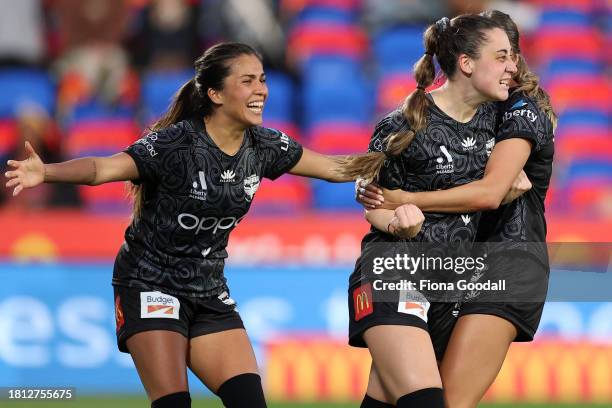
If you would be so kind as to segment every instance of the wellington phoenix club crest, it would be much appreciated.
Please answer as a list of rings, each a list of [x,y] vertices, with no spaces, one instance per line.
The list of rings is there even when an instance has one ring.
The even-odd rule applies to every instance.
[[[258,175],[254,174],[244,179],[244,185],[245,197],[248,202],[252,201],[253,198],[260,184],[260,180]]]

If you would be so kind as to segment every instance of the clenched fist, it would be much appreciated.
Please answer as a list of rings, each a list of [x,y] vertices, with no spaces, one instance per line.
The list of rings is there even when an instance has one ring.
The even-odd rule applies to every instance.
[[[409,239],[415,237],[420,230],[425,219],[424,215],[419,208],[412,204],[405,204],[396,208],[394,214],[395,214],[388,226],[388,232],[397,237],[405,239]]]

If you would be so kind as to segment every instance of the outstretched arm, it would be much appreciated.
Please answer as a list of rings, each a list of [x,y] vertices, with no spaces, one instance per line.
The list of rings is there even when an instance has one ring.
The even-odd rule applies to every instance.
[[[80,158],[64,162],[51,164],[44,164],[29,142],[25,142],[25,147],[29,157],[23,161],[9,160],[8,164],[14,170],[6,171],[5,176],[10,179],[5,186],[9,188],[14,187],[13,196],[17,195],[25,188],[34,187],[44,182],[49,183],[66,183],[92,185],[97,185],[109,182],[139,179],[139,173],[134,161],[127,153],[119,153],[109,157],[90,157]]]
[[[342,176],[337,170],[339,169],[341,162],[347,156],[338,156],[324,155],[305,148],[298,163],[289,171],[290,174],[307,177],[320,179],[332,182],[345,182],[352,181],[352,179]]]
[[[510,191],[515,181],[524,183],[526,178],[518,177],[531,152],[531,145],[529,141],[517,137],[499,142],[495,147],[487,164],[483,178],[479,180],[460,186],[445,190],[413,193],[397,190],[389,191],[385,189],[385,200],[384,207],[388,208],[410,202],[426,212],[436,212],[457,213],[496,209],[504,200],[510,192],[508,199],[518,197],[517,191]]]

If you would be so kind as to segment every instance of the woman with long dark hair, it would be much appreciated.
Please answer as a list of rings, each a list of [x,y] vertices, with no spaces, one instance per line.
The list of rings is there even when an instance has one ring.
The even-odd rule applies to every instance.
[[[385,191],[385,207],[393,208],[401,202],[427,212],[458,213],[489,210],[479,219],[477,241],[482,242],[488,257],[487,270],[479,272],[481,281],[488,277],[507,280],[507,292],[497,298],[483,293],[470,293],[469,300],[462,302],[458,312],[458,318],[440,366],[440,370],[449,407],[476,407],[497,376],[512,342],[523,342],[532,340],[539,324],[546,295],[549,271],[548,257],[544,244],[546,237],[546,222],[544,214],[544,202],[551,178],[554,152],[554,132],[557,120],[548,95],[540,86],[538,77],[529,68],[520,51],[519,30],[509,15],[493,9],[482,14],[502,26],[509,37],[518,69],[514,75],[510,98],[498,105],[498,127],[495,146],[489,159],[482,179],[448,190],[427,192]],[[503,199],[516,177],[528,191],[515,200]],[[380,192],[373,187],[364,189],[362,194],[369,196],[368,207],[377,206],[373,201]]]
[[[125,232],[125,241],[116,258],[113,276],[118,349],[130,353],[153,407],[189,407],[191,402],[187,381],[187,367],[230,408],[239,407],[260,408],[266,405],[253,349],[232,299],[223,273],[229,234],[246,214],[263,177],[274,179],[286,172],[338,182],[350,180],[335,171],[340,158],[321,155],[305,149],[282,132],[262,127],[262,113],[268,93],[261,58],[251,46],[238,43],[222,43],[209,48],[195,63],[195,76],[180,89],[165,115],[153,125],[151,131],[124,151],[109,157],[86,157],[55,164],[44,164],[27,142],[29,157],[22,161],[10,160],[7,187],[14,187],[13,195],[42,183],[71,183],[92,185],[125,180],[132,181],[135,199],[133,220]]]
[[[383,188],[426,191],[448,188],[482,178],[488,156],[487,146],[494,141],[495,110],[492,101],[502,101],[508,98],[509,82],[516,69],[509,40],[501,25],[483,16],[463,15],[452,19],[444,18],[427,28],[424,34],[425,55],[415,64],[416,90],[409,95],[401,108],[389,114],[376,126],[368,154],[349,159],[343,169],[347,176],[376,180]],[[367,392],[361,407],[444,407],[442,384],[437,364],[454,321],[453,304],[432,301],[423,293],[413,293],[419,300],[408,301],[400,294],[393,300],[371,301],[375,289],[365,256],[377,244],[409,239],[410,243],[440,243],[471,244],[475,239],[478,214],[470,213],[464,218],[457,214],[422,214],[416,206],[402,206],[393,211],[382,209],[367,210],[366,217],[373,227],[362,241],[362,256],[350,278],[348,298],[349,308],[349,345],[368,348],[373,360]],[[433,83],[435,76],[434,56],[447,80],[442,87],[429,93],[425,89]]]

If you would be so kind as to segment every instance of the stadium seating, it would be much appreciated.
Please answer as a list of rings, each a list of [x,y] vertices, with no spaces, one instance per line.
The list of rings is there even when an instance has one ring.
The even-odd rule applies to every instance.
[[[56,91],[54,85],[46,72],[32,69],[8,69],[4,70],[0,70],[0,88],[2,91],[0,94],[0,117],[12,117],[23,105],[36,104],[50,114],[54,112],[56,96]]]
[[[167,109],[171,102],[173,96],[181,86],[193,77],[193,72],[189,71],[181,72],[153,72],[145,74],[142,81],[142,93],[141,97],[142,105],[146,122],[149,123],[155,118],[159,117]]]
[[[380,33],[373,39],[372,44],[379,72],[383,75],[390,73],[404,73],[409,74],[412,70],[413,65],[422,57],[424,52],[423,43],[423,34],[425,27],[419,26],[413,27],[409,25],[404,27],[395,27],[384,31]]]
[[[264,117],[266,121],[286,123],[295,123],[294,115],[295,111],[295,88],[290,78],[286,75],[279,72],[270,71],[266,71],[266,80],[269,93],[268,98],[265,104]]]
[[[98,156],[107,156],[120,152],[138,139],[140,133],[138,128],[132,120],[109,118],[104,119],[84,120],[73,124],[68,131],[65,145],[67,157]],[[99,212],[126,212],[130,206],[127,195],[125,183],[111,183],[93,188],[88,186],[78,186],[78,192],[87,210]]]
[[[5,163],[14,147],[16,142],[17,136],[17,132],[16,125],[14,121],[9,119],[0,119],[0,163]]]
[[[349,122],[345,123],[337,121],[331,122],[320,122],[312,129],[308,139],[310,147],[316,151],[328,154],[338,154],[361,153],[367,151],[369,141],[372,130],[370,125],[357,122]]]
[[[273,182],[267,179],[263,179],[259,188],[256,193],[254,201],[251,210],[255,214],[298,214],[306,211],[310,208],[312,199],[309,182],[304,178],[287,174],[280,177]]]
[[[313,55],[341,55],[359,60],[364,59],[367,49],[367,39],[365,34],[361,28],[355,24],[331,24],[323,22],[308,22],[294,27],[289,34],[288,39],[287,52],[290,60],[295,61],[299,64]]]

